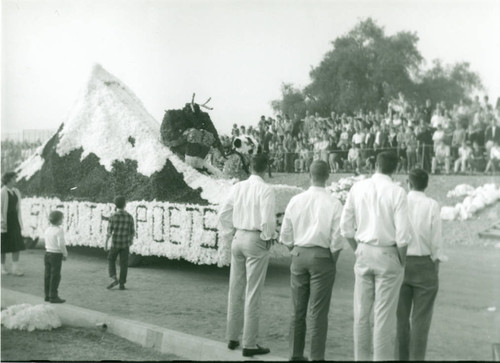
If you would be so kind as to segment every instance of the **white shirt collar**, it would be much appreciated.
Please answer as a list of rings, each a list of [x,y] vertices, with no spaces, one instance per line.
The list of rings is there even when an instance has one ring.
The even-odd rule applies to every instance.
[[[408,194],[408,196],[423,197],[427,196],[426,195],[425,192],[422,191],[410,190]]]
[[[260,176],[253,174],[252,173],[248,179],[249,180],[257,182],[261,182],[264,183],[264,181]]]
[[[376,173],[373,174],[372,178],[382,180],[388,181],[392,182],[392,180],[391,176],[376,172]]]
[[[326,191],[325,187],[313,186],[311,186],[307,189],[310,191],[319,192],[317,191],[322,192]]]

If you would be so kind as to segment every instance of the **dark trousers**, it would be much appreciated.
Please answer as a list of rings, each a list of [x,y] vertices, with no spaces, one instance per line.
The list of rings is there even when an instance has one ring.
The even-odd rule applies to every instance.
[[[324,360],[325,348],[328,326],[328,316],[333,285],[335,277],[335,265],[332,254],[329,249],[318,247],[296,247],[292,250],[291,277],[291,285],[293,306],[290,330],[290,353],[292,358],[304,357],[306,330],[306,317],[309,305],[310,311],[310,325],[311,341],[310,360]]]
[[[438,292],[438,274],[435,263],[431,260],[429,256],[408,256],[405,269],[404,281],[401,287],[397,311],[397,330],[398,342],[396,346],[396,360],[425,360],[428,335],[431,323],[434,303]]]
[[[108,258],[108,262],[109,276],[116,279],[116,260],[119,255],[120,258],[120,271],[119,282],[121,286],[126,283],[128,268],[129,247],[121,248],[111,247],[109,251]]]
[[[45,268],[44,277],[44,287],[45,297],[48,297],[50,299],[54,299],[58,297],[58,288],[60,283],[61,277],[61,272],[63,253],[58,253],[46,252],[44,259]]]

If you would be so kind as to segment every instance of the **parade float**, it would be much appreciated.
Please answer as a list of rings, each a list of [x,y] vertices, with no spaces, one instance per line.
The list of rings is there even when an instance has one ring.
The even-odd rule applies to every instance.
[[[66,240],[69,246],[104,247],[108,218],[114,212],[113,198],[117,195],[124,195],[128,201],[126,209],[134,218],[136,225],[136,237],[131,247],[132,263],[137,263],[137,256],[162,256],[171,259],[182,259],[198,264],[228,265],[230,261],[230,246],[218,238],[217,211],[233,184],[239,180],[208,166],[204,158],[210,148],[222,150],[216,129],[207,113],[193,100],[182,109],[166,111],[161,125],[149,114],[141,102],[129,88],[99,65],[95,65],[69,116],[54,135],[17,169],[19,188],[23,194],[22,208],[25,236],[36,240],[41,237],[48,223],[48,213],[55,209],[63,211]],[[289,199],[303,189],[284,185],[275,185],[278,225]],[[272,257],[287,256],[287,248],[274,243]],[[237,152],[239,160],[243,163],[249,157]]]

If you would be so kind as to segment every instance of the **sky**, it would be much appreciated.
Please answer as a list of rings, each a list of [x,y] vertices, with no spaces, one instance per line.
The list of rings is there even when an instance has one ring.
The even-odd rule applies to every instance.
[[[161,123],[165,110],[182,108],[195,91],[198,104],[212,97],[210,115],[219,132],[227,133],[233,123],[256,125],[260,115],[272,115],[271,101],[279,98],[281,82],[292,83],[298,87],[308,85],[310,68],[318,65],[336,37],[346,34],[360,20],[371,17],[390,35],[402,31],[416,32],[419,37],[418,47],[428,64],[437,57],[447,63],[469,61],[472,69],[480,74],[491,102],[495,103],[500,91],[500,1],[428,0],[357,1],[293,0],[171,0],[2,0],[1,117],[1,133],[8,133],[28,129],[56,129],[67,117],[94,64],[98,63],[132,89],[155,119]]]

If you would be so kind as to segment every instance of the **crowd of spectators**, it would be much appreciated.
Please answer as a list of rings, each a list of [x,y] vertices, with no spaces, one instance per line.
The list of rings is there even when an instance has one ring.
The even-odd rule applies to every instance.
[[[431,173],[493,173],[500,165],[500,98],[494,108],[490,103],[487,95],[481,100],[477,95],[471,103],[462,101],[448,109],[443,101],[433,106],[429,100],[422,106],[410,106],[400,94],[399,97],[390,102],[386,113],[360,111],[353,115],[332,113],[327,117],[321,117],[317,112],[314,116],[308,113],[301,119],[295,115],[278,115],[274,118],[262,116],[256,127],[247,127],[234,124],[230,136],[221,136],[223,144],[231,144],[231,140],[240,135],[250,135],[258,141],[262,151],[268,154],[271,160],[272,172],[307,172],[313,160],[322,159],[328,163],[332,172],[347,172],[360,173],[373,171],[377,152],[388,150],[393,150],[399,158],[398,172],[404,173],[418,165]]]

